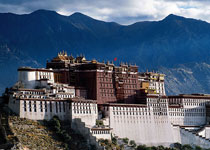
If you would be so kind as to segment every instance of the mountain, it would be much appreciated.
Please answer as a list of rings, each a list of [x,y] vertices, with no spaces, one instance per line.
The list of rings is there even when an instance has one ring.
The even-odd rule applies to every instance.
[[[0,61],[1,77],[0,81],[1,93],[4,88],[12,85],[17,80],[17,67],[21,66],[44,67],[46,62],[62,50],[66,50],[69,54],[71,53],[75,56],[84,53],[87,59],[97,58],[99,60],[113,60],[116,56],[118,59],[118,63],[122,61],[132,63],[136,63],[139,67],[139,71],[154,70],[165,73],[167,76],[166,85],[168,94],[190,93],[193,85],[194,92],[209,93],[209,86],[199,78],[200,76],[204,80],[209,78],[208,69],[208,64],[210,64],[210,24],[204,21],[181,17],[171,14],[162,20],[158,21],[150,21],[138,22],[127,26],[118,24],[114,22],[106,22],[94,19],[78,12],[68,16],[64,16],[59,14],[54,11],[42,10],[38,10],[32,13],[20,15],[9,13],[0,13]],[[184,70],[191,70],[185,73]],[[184,76],[187,80],[182,80]],[[196,70],[200,68],[203,68],[199,71]],[[194,72],[191,74],[188,72]]]
[[[161,72],[164,72],[166,75],[165,85],[166,87],[166,92],[170,94],[183,94],[202,93],[210,93],[210,65],[206,63],[191,63],[187,64],[182,64],[177,66],[173,68],[167,68],[163,67],[159,68],[160,73]]]

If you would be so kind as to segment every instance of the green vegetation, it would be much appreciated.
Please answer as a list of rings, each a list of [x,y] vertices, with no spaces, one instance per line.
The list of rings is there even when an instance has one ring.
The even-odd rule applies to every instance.
[[[99,126],[104,126],[104,125],[102,120],[96,120],[96,125]]]
[[[40,149],[40,150],[45,148],[49,149],[60,150],[65,150],[65,143],[57,138],[59,136],[51,130],[42,122],[35,121],[27,119],[20,118],[17,116],[9,116],[10,124],[11,129],[14,134],[18,138],[19,144],[19,149]]]
[[[181,149],[186,150],[192,150],[194,148],[192,146],[188,145],[183,145],[181,148]]]
[[[52,130],[56,132],[56,133],[60,139],[60,140],[65,142],[65,148],[68,149],[69,149],[71,137],[66,131],[67,130],[62,129],[61,126],[61,122],[57,116],[54,116],[48,123],[47,121],[48,126],[50,126]]]
[[[153,150],[151,148],[147,147],[144,145],[140,145],[138,146],[137,146],[136,150],[151,150],[149,149]]]
[[[113,137],[112,138],[112,143],[115,145],[117,145],[117,138]]]
[[[112,140],[103,139],[99,139],[99,142],[101,145],[102,146],[107,150],[114,150],[112,149],[119,150],[124,150],[124,145],[118,145],[117,140],[115,137],[112,137]]]
[[[100,139],[99,142],[106,150],[114,150],[112,149],[118,150],[122,150],[126,149],[133,150],[210,150],[210,148],[208,149],[202,149],[201,147],[197,146],[192,147],[191,145],[185,144],[187,145],[182,145],[179,143],[174,143],[174,147],[173,148],[165,147],[161,145],[156,147],[155,146],[149,147],[148,147],[145,145],[139,145],[137,146],[136,142],[133,140],[128,141],[130,140],[128,138],[118,139],[116,137],[112,137],[112,140],[108,140]],[[120,143],[124,143],[125,144],[120,144]],[[119,142],[120,141],[122,142]]]
[[[125,138],[123,138],[123,142],[126,144],[128,144],[129,140],[127,137]]]
[[[70,126],[70,122],[66,122],[59,120],[59,118],[55,116],[49,121],[35,121],[27,119],[20,118],[17,116],[10,116],[12,115],[8,116],[11,129],[18,141],[16,148],[19,149],[36,149],[43,150],[41,149],[58,150],[80,150],[87,149],[95,150],[95,146],[89,144],[85,138],[81,135],[77,133],[76,133],[72,130]],[[8,138],[12,138],[9,135]]]
[[[136,146],[136,144],[134,140],[131,140],[129,143],[129,145],[135,148]]]

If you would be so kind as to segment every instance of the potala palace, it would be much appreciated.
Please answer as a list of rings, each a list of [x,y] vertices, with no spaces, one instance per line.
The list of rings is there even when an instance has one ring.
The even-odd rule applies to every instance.
[[[139,144],[153,145],[155,146],[160,145],[169,146],[177,142],[184,144],[198,145],[204,148],[210,148],[210,128],[209,124],[210,118],[210,95],[202,94],[181,95],[171,96],[166,96],[165,92],[164,81],[165,75],[153,72],[138,73],[138,66],[125,63],[121,63],[118,67],[111,62],[99,62],[95,60],[87,61],[83,55],[75,58],[72,55],[68,56],[66,52],[61,52],[49,62],[47,62],[46,68],[38,68],[22,67],[18,69],[18,81],[13,87],[9,89],[9,108],[22,118],[26,118],[34,120],[48,120],[56,115],[62,120],[70,120],[72,128],[80,132],[89,138],[91,143],[100,138],[111,139],[111,135],[121,138],[127,137]],[[103,125],[96,125],[96,120],[103,122]]]

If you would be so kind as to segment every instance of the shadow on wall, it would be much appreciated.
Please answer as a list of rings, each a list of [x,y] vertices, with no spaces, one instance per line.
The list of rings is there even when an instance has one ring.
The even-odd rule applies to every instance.
[[[117,103],[133,104],[146,104],[146,94],[143,94],[139,91],[141,90],[136,90],[136,92],[135,90],[136,94],[122,93],[119,94],[115,93],[115,95],[119,95],[121,96],[117,96]]]
[[[201,126],[206,125],[207,121],[206,123],[206,103],[186,103],[184,107],[185,107],[184,110],[184,125],[193,126]],[[194,106],[191,105],[195,104],[194,105]]]
[[[80,118],[75,118],[77,119],[73,119],[71,125],[72,129],[73,129],[78,133],[84,136],[86,140],[87,139],[88,140],[88,144],[89,146],[94,145],[98,150],[102,150],[105,149],[101,146],[100,145],[97,141],[96,137],[92,135],[91,130],[91,129],[86,127],[84,122],[82,122]]]

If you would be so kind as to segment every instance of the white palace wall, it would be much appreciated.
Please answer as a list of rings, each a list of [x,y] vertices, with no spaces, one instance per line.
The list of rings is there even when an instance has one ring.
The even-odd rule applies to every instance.
[[[44,119],[49,120],[56,115],[62,120],[71,120],[71,127],[80,130],[78,124],[84,124],[85,127],[81,126],[81,130],[88,128],[88,133],[98,138],[102,138],[111,139],[111,133],[121,138],[128,138],[135,141],[138,144],[145,144],[149,146],[159,146],[157,145],[169,146],[174,143],[178,142],[182,144],[195,144],[200,146],[206,148],[209,143],[210,146],[210,141],[204,138],[210,138],[210,127],[207,126],[196,135],[190,132],[190,128],[195,129],[196,126],[198,131],[200,125],[206,124],[206,116],[205,103],[209,100],[201,99],[195,99],[183,98],[180,106],[168,106],[168,101],[167,97],[158,97],[154,95],[146,98],[146,104],[116,104],[112,103],[104,105],[105,109],[104,109],[106,118],[103,118],[106,126],[102,127],[96,127],[96,121],[98,118],[98,107],[96,101],[92,100],[83,99],[76,97],[72,98],[72,93],[58,93],[53,97],[49,97],[45,90],[34,90],[36,89],[26,90],[19,90],[10,95],[9,107],[22,118],[26,118],[34,120],[42,120]],[[187,125],[184,128],[183,125]]]
[[[45,69],[29,69],[27,70],[19,70],[18,73],[18,81],[24,85],[24,88],[29,89],[33,89],[37,86],[47,85],[47,82],[53,83],[54,83],[54,74],[50,69],[49,71]],[[43,79],[47,79],[49,81],[45,82],[46,81],[40,81]]]
[[[90,128],[94,126],[96,123],[96,119],[98,119],[98,110],[96,102],[85,100],[83,101],[76,101],[72,102],[72,108],[71,112],[72,116],[72,124],[74,124],[74,119],[79,119],[77,118],[81,119],[81,121],[85,123],[86,126]]]
[[[206,124],[206,109],[205,104],[206,106],[206,101],[210,101],[209,100],[203,99],[188,98],[184,98],[183,101],[183,105],[185,114],[184,119],[184,125],[202,125]]]
[[[24,88],[31,89],[33,89],[35,87],[36,83],[36,72],[34,71],[18,71],[18,81],[22,83],[24,86]]]
[[[179,101],[181,102],[180,106],[176,107],[169,106],[169,116],[171,123],[175,125],[192,126],[200,126],[206,124],[206,102],[210,100],[205,99],[187,98],[177,98],[173,100],[175,101]]]
[[[170,144],[175,142],[173,136],[173,134],[168,134],[173,132],[172,127],[168,119],[167,115],[160,115],[160,116],[156,114],[154,115],[153,109],[152,107],[148,108],[136,105],[134,106],[136,107],[132,107],[126,106],[127,107],[119,106],[111,106],[109,107],[110,117],[110,128],[113,128],[113,133],[117,136],[121,138],[127,137],[131,140],[135,140],[135,142],[139,144],[154,145],[160,145],[169,146]]]
[[[26,118],[34,120],[45,120],[43,119],[49,120],[54,116],[56,115],[57,116],[62,120],[70,120],[70,118],[69,103],[66,101],[61,101],[63,100],[58,101],[46,100],[29,100],[25,99],[27,100],[20,100],[20,118]]]

